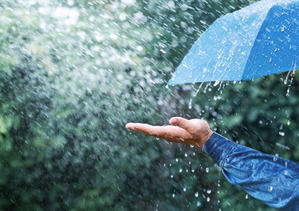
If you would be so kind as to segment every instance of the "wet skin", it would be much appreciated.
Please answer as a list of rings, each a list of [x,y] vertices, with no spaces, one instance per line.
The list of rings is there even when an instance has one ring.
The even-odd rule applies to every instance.
[[[144,133],[144,134],[152,136],[172,142],[187,144],[196,146],[202,149],[204,145],[209,138],[213,132],[210,128],[208,123],[204,120],[200,119],[193,119],[189,120],[181,117],[172,117],[169,121],[170,125],[162,126],[153,126],[148,124],[140,123],[130,123],[126,124],[126,128],[132,130]]]

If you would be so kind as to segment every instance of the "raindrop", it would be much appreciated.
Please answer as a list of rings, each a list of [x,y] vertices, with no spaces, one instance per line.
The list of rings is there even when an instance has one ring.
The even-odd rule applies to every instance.
[[[197,191],[195,194],[196,199],[198,197],[199,193]]]
[[[173,192],[172,197],[175,198],[175,194]]]
[[[206,193],[211,194],[211,190],[210,189],[206,191],[208,192]]]
[[[245,197],[245,199],[248,199],[248,194],[246,194]]]
[[[184,155],[186,158],[188,156],[186,152]]]
[[[188,5],[184,4],[183,4],[179,7],[184,11],[186,10],[190,7]]]
[[[207,168],[205,170],[207,174],[209,172],[209,168]]]
[[[271,185],[268,189],[269,193],[270,192],[274,189],[273,188]]]
[[[288,150],[289,150],[291,149],[287,146],[283,145],[279,143],[276,143],[276,145],[283,149]]]
[[[201,202],[199,201],[197,201],[197,207],[200,207],[201,206]]]
[[[285,132],[281,131],[279,131],[279,135],[281,136],[285,136]]]
[[[183,188],[183,191],[186,192],[186,188]]]
[[[200,20],[200,23],[204,25],[208,24],[203,20]]]
[[[179,169],[179,173],[182,173],[183,169]]]
[[[220,81],[215,81],[214,86],[213,84],[214,87],[220,84]]]
[[[189,102],[188,107],[190,109],[192,109],[192,97]]]
[[[201,83],[196,91],[193,95],[194,98],[196,95],[197,95],[204,83]]]
[[[288,97],[289,96],[290,88],[291,87],[288,87],[286,95]]]
[[[288,81],[289,77],[292,72],[293,71],[289,71],[284,81],[285,86],[286,85]]]
[[[169,1],[167,4],[170,9],[171,7],[171,9],[175,7],[175,3],[173,1]]]
[[[207,202],[211,201],[210,200],[210,197],[207,197]]]

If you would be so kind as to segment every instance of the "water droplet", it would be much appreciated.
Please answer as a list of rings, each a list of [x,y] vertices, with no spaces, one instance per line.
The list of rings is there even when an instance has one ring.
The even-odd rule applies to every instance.
[[[213,84],[214,87],[218,85],[220,82],[221,81],[215,81],[214,86]]]
[[[186,192],[186,188],[183,188],[183,191]]]
[[[245,199],[248,199],[248,194],[246,194],[245,197]]]
[[[184,169],[179,169],[180,174],[183,170]]]
[[[201,206],[201,202],[199,201],[197,201],[197,207],[200,207]]]
[[[175,194],[173,192],[172,197],[175,198]]]
[[[210,200],[210,197],[207,197],[207,202],[211,201]]]
[[[211,194],[211,190],[209,188],[207,191],[208,194]]]
[[[279,135],[281,136],[285,136],[285,132],[281,131],[279,131]]]
[[[271,185],[268,189],[269,193],[270,192],[274,189],[273,188]]]
[[[188,107],[190,109],[192,109],[192,97],[189,102]]]
[[[197,191],[195,194],[196,199],[198,197],[199,193]]]
[[[171,7],[171,9],[175,7],[175,3],[173,1],[169,1],[167,4],[170,9]]]
[[[205,169],[207,174],[209,172],[209,168],[208,168]]]

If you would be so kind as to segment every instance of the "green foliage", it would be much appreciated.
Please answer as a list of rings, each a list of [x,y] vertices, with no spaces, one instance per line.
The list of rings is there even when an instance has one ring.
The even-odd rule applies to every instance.
[[[0,210],[138,210],[142,209],[177,210],[242,210],[246,207],[261,210],[272,210],[226,182],[219,168],[207,157],[194,148],[167,143],[124,130],[125,122],[138,121],[166,125],[170,116],[204,117],[220,133],[251,147],[297,161],[299,157],[299,147],[296,143],[299,113],[298,102],[298,70],[295,76],[277,75],[242,83],[224,83],[220,85],[204,84],[197,95],[193,97],[200,85],[165,88],[166,83],[174,69],[197,37],[219,16],[247,5],[250,1],[142,1],[127,5],[120,1],[70,1],[56,0],[49,3],[35,2],[28,4],[17,1],[0,1],[0,196]]]

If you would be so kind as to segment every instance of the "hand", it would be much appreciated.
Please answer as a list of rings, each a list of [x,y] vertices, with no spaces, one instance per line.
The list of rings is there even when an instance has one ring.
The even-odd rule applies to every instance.
[[[202,149],[204,145],[209,138],[213,132],[206,121],[199,119],[193,119],[189,120],[179,117],[174,117],[169,120],[170,125],[164,126],[153,126],[148,124],[138,123],[130,123],[126,124],[126,128],[132,130],[138,131],[144,133],[148,135],[167,140],[167,141],[172,142],[188,144],[196,146]]]

